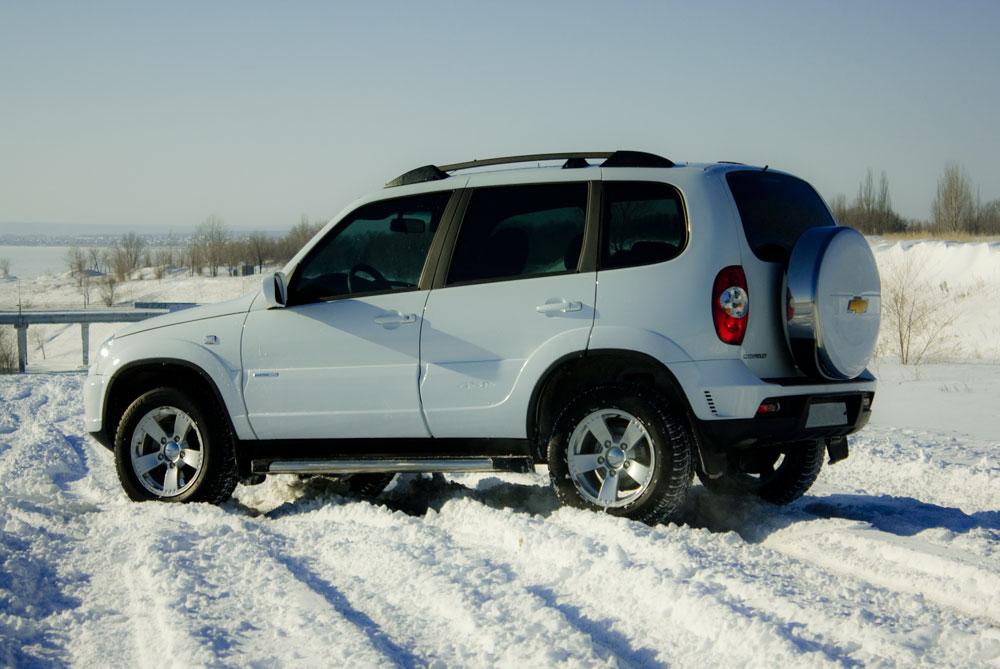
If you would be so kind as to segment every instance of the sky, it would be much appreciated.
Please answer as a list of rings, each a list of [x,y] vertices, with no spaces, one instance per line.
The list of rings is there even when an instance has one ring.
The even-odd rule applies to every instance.
[[[0,222],[47,222],[188,228],[215,214],[235,228],[283,229],[303,215],[324,220],[397,175],[419,165],[534,152],[631,149],[660,153],[676,161],[732,160],[784,169],[807,179],[827,198],[842,192],[852,198],[868,167],[887,173],[896,210],[905,217],[928,218],[938,178],[949,161],[962,164],[984,201],[1000,198],[1000,2],[571,2],[182,2],[0,2]]]

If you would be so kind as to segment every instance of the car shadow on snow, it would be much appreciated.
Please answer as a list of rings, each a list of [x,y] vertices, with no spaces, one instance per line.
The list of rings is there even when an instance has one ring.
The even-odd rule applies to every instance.
[[[957,508],[940,506],[908,497],[840,493],[822,496],[806,496],[786,507],[779,507],[756,500],[715,494],[700,486],[694,486],[691,491],[682,521],[690,526],[707,529],[713,532],[735,532],[748,542],[755,543],[763,541],[771,534],[791,525],[823,519],[840,519],[865,523],[876,530],[900,536],[911,536],[927,530],[941,529],[956,533],[963,533],[976,529],[1000,531],[1000,512],[991,511],[968,514]]]
[[[991,511],[968,514],[956,508],[940,506],[911,498],[886,495],[838,494],[805,497],[786,507],[779,507],[750,498],[716,494],[695,483],[691,488],[686,505],[676,520],[678,524],[715,533],[734,532],[749,543],[762,542],[771,534],[794,524],[835,518],[866,523],[875,529],[900,536],[912,536],[923,531],[937,528],[961,534],[976,529],[1000,531],[1000,511]],[[493,508],[546,517],[562,506],[550,486],[511,482],[495,477],[480,479],[472,487],[439,475],[400,475],[390,487],[370,503],[420,518],[432,510],[438,513],[449,501],[468,499]],[[351,503],[357,501],[343,495],[343,484],[320,477],[300,482],[300,497],[265,514],[272,519],[308,511],[329,503]]]

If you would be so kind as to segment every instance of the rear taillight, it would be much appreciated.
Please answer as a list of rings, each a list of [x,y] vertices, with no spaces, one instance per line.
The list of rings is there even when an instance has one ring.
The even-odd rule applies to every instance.
[[[719,272],[714,283],[712,297],[712,313],[716,332],[720,340],[730,345],[739,345],[743,342],[747,328],[749,312],[749,298],[746,278],[743,268],[739,266],[729,266]]]

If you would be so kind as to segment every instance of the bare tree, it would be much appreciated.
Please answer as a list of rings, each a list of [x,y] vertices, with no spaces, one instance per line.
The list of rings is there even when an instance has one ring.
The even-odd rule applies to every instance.
[[[881,268],[882,280],[882,296],[883,334],[888,340],[889,349],[896,353],[903,365],[918,365],[930,358],[948,352],[953,343],[951,329],[959,314],[954,305],[954,296],[949,294],[945,283],[934,287],[925,276],[925,259],[919,258],[911,251],[903,259],[888,263]]]
[[[0,257],[0,277],[4,278],[9,276],[10,272],[10,259],[6,257]]]
[[[230,236],[228,228],[223,220],[217,216],[213,215],[207,218],[196,230],[194,237],[191,242],[192,246],[199,248],[200,261],[209,269],[211,276],[217,276],[219,267],[225,262],[226,249]]]
[[[845,196],[839,195],[830,202],[834,215],[840,223],[853,227],[866,234],[882,234],[903,231],[906,226],[905,221],[893,210],[887,175],[883,170],[877,182],[873,168],[868,168],[865,178],[860,182],[857,195],[849,206]]]
[[[1000,235],[1000,200],[993,200],[993,201],[980,205],[977,212],[977,221],[976,226],[979,233],[989,235]]]
[[[970,181],[968,176],[960,165],[952,163],[947,165],[943,174],[938,183],[936,195],[932,205],[932,223],[935,229],[941,232],[951,233],[962,232],[971,232],[976,214],[974,198]]]
[[[77,286],[81,285],[86,275],[87,265],[86,257],[83,251],[77,246],[73,246],[68,249],[65,256],[67,265],[71,274],[77,281]]]
[[[101,268],[100,259],[101,248],[91,246],[87,251],[87,261],[89,269],[94,272],[99,272]]]
[[[249,257],[258,268],[258,273],[262,273],[264,264],[269,258],[273,246],[270,238],[265,233],[257,231],[252,233],[247,237],[246,241]]]
[[[112,306],[115,301],[116,292],[118,280],[114,273],[108,273],[102,277],[100,284],[102,302],[107,306]]]
[[[46,359],[45,347],[46,339],[46,333],[45,328],[39,325],[36,325],[28,329],[33,345],[34,344],[36,349],[40,351],[43,360]]]
[[[284,260],[288,260],[292,257],[307,243],[308,243],[323,226],[322,222],[311,223],[309,219],[304,213],[300,219],[299,223],[292,227],[277,246],[277,259]]]
[[[6,326],[0,326],[0,373],[7,373],[15,371],[17,367],[17,356],[13,333],[15,328]]]
[[[128,232],[122,236],[118,243],[118,247],[122,260],[122,266],[126,269],[126,274],[130,274],[139,268],[147,245],[145,239],[134,232]]]

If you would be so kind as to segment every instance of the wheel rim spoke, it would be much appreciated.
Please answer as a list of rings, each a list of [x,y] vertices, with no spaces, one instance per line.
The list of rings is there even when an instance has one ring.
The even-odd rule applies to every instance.
[[[197,470],[201,467],[202,461],[202,452],[194,449],[186,449],[182,451],[181,456],[182,461],[189,466]]]
[[[138,429],[161,445],[168,438],[165,432],[150,412],[139,422]]]
[[[134,470],[138,476],[143,476],[162,463],[159,452],[154,452],[134,459],[133,464]]]
[[[175,467],[168,467],[164,476],[163,487],[163,495],[174,495],[178,490],[178,467],[174,466]]]
[[[602,483],[598,497],[598,501],[605,505],[609,505],[617,501],[617,497],[619,484],[619,476],[607,473]]]
[[[603,414],[598,413],[591,416],[587,423],[587,429],[600,444],[603,445],[609,442],[614,442],[613,438],[606,424]]]
[[[621,439],[620,443],[623,450],[628,451],[634,447],[637,443],[645,437],[645,430],[642,425],[637,419],[633,419],[629,423]]]
[[[628,463],[624,470],[639,486],[643,486],[648,482],[650,471],[649,467],[633,460]]]
[[[568,464],[572,474],[582,474],[596,470],[601,464],[598,462],[599,454],[595,453],[591,454],[569,454],[568,459]]]
[[[191,426],[191,420],[186,414],[181,413],[176,416],[173,431],[173,439],[183,444],[186,440],[187,434]]]

